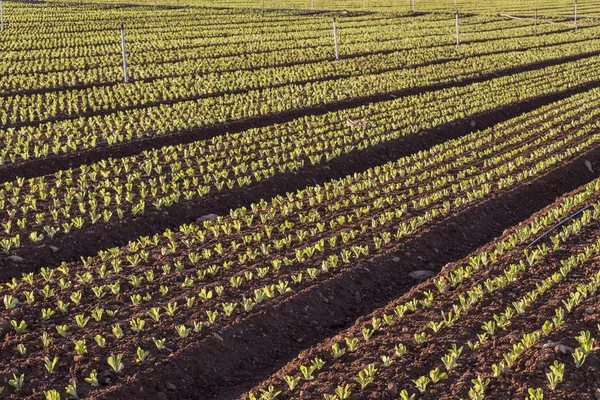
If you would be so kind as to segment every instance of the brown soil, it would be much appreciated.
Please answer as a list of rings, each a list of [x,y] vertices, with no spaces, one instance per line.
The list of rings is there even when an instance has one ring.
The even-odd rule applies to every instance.
[[[520,186],[509,192],[501,194],[466,211],[441,222],[419,236],[406,242],[402,248],[392,254],[378,257],[293,295],[276,305],[267,307],[260,312],[222,329],[217,337],[208,337],[198,344],[182,349],[149,371],[138,373],[125,382],[114,386],[98,396],[105,398],[121,398],[132,396],[142,388],[146,396],[154,397],[168,392],[165,381],[157,382],[151,378],[156,374],[169,377],[168,382],[175,385],[177,399],[198,398],[198,393],[202,393],[201,398],[228,398],[243,393],[303,349],[311,346],[334,334],[361,315],[367,314],[383,304],[409,290],[416,282],[407,276],[410,271],[417,269],[439,270],[445,263],[459,259],[499,235],[506,229],[546,206],[558,196],[592,179],[592,175],[583,166],[583,159],[600,157],[600,148],[591,152],[529,184]],[[398,265],[403,265],[400,274]],[[197,363],[190,360],[202,360]]]
[[[476,358],[471,356],[466,344],[467,340],[477,341],[476,334],[481,332],[480,325],[530,290],[534,289],[539,280],[554,271],[559,260],[581,251],[582,247],[596,242],[594,234],[600,226],[597,220],[566,243],[563,250],[551,254],[526,271],[517,281],[485,298],[461,317],[457,323],[432,336],[425,344],[416,346],[412,338],[413,333],[424,331],[432,332],[424,327],[428,321],[440,320],[440,310],[450,310],[460,294],[464,294],[465,290],[451,290],[439,295],[431,282],[414,287],[407,295],[399,298],[385,308],[390,315],[394,307],[428,289],[436,293],[436,305],[404,317],[398,325],[388,328],[369,342],[361,342],[358,352],[345,354],[342,362],[334,361],[329,353],[332,344],[343,341],[343,337],[361,337],[361,329],[369,324],[372,317],[380,317],[385,312],[380,309],[372,314],[359,318],[353,326],[342,333],[300,353],[296,359],[261,383],[259,389],[271,384],[281,387],[284,376],[288,374],[297,375],[299,366],[316,357],[323,358],[326,362],[325,370],[319,372],[315,381],[304,382],[292,397],[281,395],[283,399],[300,397],[319,398],[325,393],[332,393],[337,385],[349,383],[354,385],[352,399],[397,399],[397,389],[407,388],[413,394],[415,390],[411,380],[426,374],[436,366],[442,366],[441,358],[452,344],[465,347],[465,351],[448,379],[428,388],[427,393],[419,398],[437,399],[466,398],[463,388],[479,373],[490,376],[492,362],[497,362],[502,358],[499,354],[511,347],[511,343],[523,333],[539,328],[545,319],[553,317],[553,308],[561,304],[560,298],[573,289],[576,284],[587,280],[596,269],[588,267],[587,275],[576,270],[571,273],[568,279],[538,299],[535,305],[522,314],[514,318],[509,328],[496,334],[494,339],[479,347]],[[352,378],[369,363],[380,363],[379,355],[389,353],[398,342],[406,344],[409,351],[390,368],[378,372],[376,380],[365,390],[358,390]],[[498,261],[475,273],[467,286],[475,285],[490,276],[497,276],[509,265],[523,258],[522,251],[526,243],[509,252]],[[491,385],[488,394],[495,399],[511,399],[517,396],[506,396]],[[461,265],[468,264],[468,257],[455,263]],[[593,320],[586,317],[588,329]],[[494,242],[484,246],[491,249]],[[592,314],[588,307],[586,313]]]
[[[569,400],[574,399],[596,399],[600,397],[600,353],[597,349],[592,351],[580,368],[575,367],[571,349],[576,349],[580,345],[575,338],[583,331],[589,331],[595,340],[594,347],[600,346],[600,298],[596,294],[585,301],[567,318],[563,328],[523,353],[513,368],[499,381],[489,388],[503,398],[509,398],[526,397],[528,388],[542,388],[551,399]],[[550,372],[549,367],[555,360],[565,364],[564,381],[558,384],[557,388],[553,391],[549,389],[546,373]],[[567,346],[564,353],[557,347],[561,344]]]
[[[195,221],[198,217],[211,213],[219,215],[228,214],[230,209],[245,206],[263,199],[267,200],[290,191],[300,190],[310,185],[318,184],[366,170],[389,161],[427,149],[437,144],[488,128],[527,112],[598,86],[600,80],[559,92],[499,108],[490,112],[459,120],[362,150],[355,151],[341,156],[317,166],[309,166],[296,173],[279,174],[270,179],[247,186],[224,191],[199,200],[177,204],[166,211],[148,211],[142,216],[126,217],[122,223],[99,223],[64,236],[58,236],[52,240],[46,240],[42,246],[24,246],[15,253],[26,260],[17,264],[5,258],[0,259],[0,279],[6,279],[24,272],[36,271],[41,267],[55,266],[64,261],[77,260],[81,257],[93,256],[101,249],[125,245],[129,240],[163,231],[168,228],[175,229],[181,225]],[[52,252],[50,245],[59,248],[58,252]],[[572,191],[578,185],[567,188]]]

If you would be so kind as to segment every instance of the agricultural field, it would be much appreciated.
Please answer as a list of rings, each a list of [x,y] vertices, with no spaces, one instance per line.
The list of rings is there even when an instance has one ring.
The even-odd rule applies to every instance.
[[[214,0],[100,0],[93,1],[86,0],[62,0],[58,2],[118,4],[129,4],[186,7],[247,8],[247,9],[258,8],[288,10],[361,10],[393,12],[450,12],[459,11],[465,13],[490,14],[508,14],[512,16],[534,16],[537,11],[540,15],[551,16],[573,16],[575,11],[575,0],[567,0],[530,1],[522,0],[490,0],[486,1],[470,0],[394,0],[390,1],[378,0],[229,0],[225,2]],[[598,0],[578,0],[577,9],[578,14],[588,17],[598,17],[600,13]]]
[[[579,2],[577,19],[571,2],[470,1],[399,4],[318,0],[310,3],[182,2],[2,2],[0,66],[0,399],[325,399],[600,399],[600,25],[598,1]]]

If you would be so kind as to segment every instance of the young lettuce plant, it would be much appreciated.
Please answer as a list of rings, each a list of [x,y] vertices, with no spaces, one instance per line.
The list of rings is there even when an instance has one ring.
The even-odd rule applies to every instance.
[[[21,343],[19,343],[16,347],[16,351],[22,356],[24,356],[27,352],[26,346]]]
[[[430,371],[430,376],[431,380],[433,383],[437,383],[442,380],[447,379],[447,373],[442,371],[438,368],[434,368],[436,369]]]
[[[108,357],[107,362],[112,369],[117,373],[119,373],[124,368],[124,364],[122,362],[122,354],[112,354]]]
[[[336,388],[334,393],[335,393],[340,400],[345,400],[349,398],[351,393],[350,390],[350,386],[347,384],[343,385],[341,385]]]
[[[586,353],[581,347],[577,347],[572,354],[575,364],[576,368],[580,368],[584,363],[587,357],[588,353]]]
[[[44,391],[44,395],[46,400],[60,400],[61,398],[61,396],[59,392],[53,389],[52,390],[46,391]]]
[[[559,383],[563,381],[564,377],[564,371],[565,365],[557,360],[555,360],[553,365],[549,367],[551,372],[546,374],[549,384],[550,390],[554,391]]]
[[[477,379],[472,379],[473,386],[469,389],[468,395],[471,400],[483,400],[485,396],[485,392],[490,382],[489,378],[484,380],[479,375]]]
[[[175,328],[180,338],[186,338],[192,330],[192,328],[186,328],[185,325],[181,324],[183,325],[179,325]]]
[[[160,351],[165,348],[165,346],[166,338],[158,339],[157,339],[153,337],[152,339],[155,344],[155,345],[159,351]]]
[[[87,352],[86,340],[84,339],[82,340],[75,340],[73,341],[75,345],[75,352],[80,356],[82,356],[86,354]]]
[[[284,379],[287,384],[290,391],[293,392],[294,390],[297,386],[300,381],[300,379],[301,378],[288,375],[287,374],[284,378]]]
[[[45,367],[48,372],[51,373],[53,372],[56,365],[58,361],[58,357],[55,356],[52,360],[50,359],[46,356],[44,359]]]
[[[89,377],[85,378],[84,380],[93,387],[98,387],[99,385],[99,383],[97,377],[97,372],[95,369],[90,373]]]
[[[360,384],[361,388],[362,389],[363,389],[374,380],[374,376],[377,371],[373,364],[369,364],[369,366],[363,370],[359,372],[358,377],[354,379],[354,380]]]
[[[341,346],[337,343],[336,343],[332,345],[332,357],[335,359],[337,359],[344,355],[346,351],[346,349],[339,347]]]
[[[140,347],[138,347],[136,352],[137,356],[136,362],[139,363],[143,362],[148,356],[149,355],[149,351],[146,351],[144,350]]]
[[[413,382],[415,385],[415,387],[420,391],[418,392],[424,393],[426,390],[427,385],[429,384],[430,380],[429,378],[425,376],[422,376],[415,380],[413,380]]]
[[[76,380],[72,380],[65,388],[65,390],[70,399],[79,399],[79,397],[77,393],[77,385]]]
[[[3,301],[6,309],[9,310],[14,308],[18,305],[19,301],[19,300],[11,295],[5,295]]]
[[[400,395],[399,400],[413,400],[416,398],[416,394],[409,395],[408,391],[405,389],[403,389],[400,393]]]
[[[535,388],[537,389],[531,388],[529,388],[528,391],[528,395],[526,398],[526,400],[543,400],[543,392],[541,388]]]
[[[102,336],[98,334],[94,338],[96,342],[98,346],[98,347],[102,348],[104,347],[106,343],[106,339]]]
[[[13,327],[13,328],[17,334],[23,334],[28,332],[27,327],[28,325],[23,320],[18,323],[17,322],[16,320],[11,320],[11,324]]]
[[[16,374],[13,374],[13,378],[8,381],[8,384],[12,387],[16,389],[19,389],[23,387],[24,381],[24,374],[21,374],[21,375],[17,377]]]
[[[261,400],[274,400],[280,393],[281,395],[281,391],[277,391],[274,387],[275,386],[270,385],[267,389],[260,389],[261,394],[260,399]],[[259,400],[259,398],[257,398],[255,394],[251,393],[249,393],[249,399],[252,400]]]

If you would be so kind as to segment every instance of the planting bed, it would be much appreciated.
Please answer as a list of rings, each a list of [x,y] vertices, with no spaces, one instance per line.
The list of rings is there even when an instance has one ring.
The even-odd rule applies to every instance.
[[[600,233],[600,138],[599,21],[582,18],[575,27],[569,17],[546,16],[535,22],[482,13],[460,16],[460,45],[456,44],[453,14],[257,11],[204,8],[137,7],[90,4],[4,2],[6,28],[0,48],[0,302],[0,398],[19,399],[372,399],[529,398],[589,399],[600,395],[598,301]],[[124,21],[131,82],[124,84],[118,24]],[[336,16],[341,58],[335,61],[330,24]]]
[[[418,396],[425,398],[474,398],[479,394],[495,398],[526,397],[530,388],[538,389],[554,398],[593,398],[599,387],[597,343],[593,341],[589,350],[590,364],[572,357],[580,330],[585,330],[595,337],[599,334],[597,285],[600,274],[596,264],[598,244],[598,207],[595,181],[535,216],[531,220],[457,262],[446,265],[438,275],[429,282],[418,285],[405,295],[367,316],[335,336],[303,352],[259,386],[262,390],[281,391],[284,399],[302,393],[317,397],[329,393],[349,393],[349,398],[390,398]],[[532,246],[534,239],[556,220],[573,213],[582,203],[591,206]],[[565,364],[565,387],[560,383],[552,389],[545,372],[554,361]],[[362,380],[360,372],[372,365],[372,380]],[[291,391],[285,377],[294,382],[299,383]],[[301,366],[310,367],[311,362],[319,368],[301,370]]]

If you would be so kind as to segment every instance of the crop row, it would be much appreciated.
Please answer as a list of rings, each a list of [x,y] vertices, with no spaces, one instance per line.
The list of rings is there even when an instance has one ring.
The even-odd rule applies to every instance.
[[[55,118],[68,116],[72,119],[29,126],[20,129],[10,128],[2,130],[2,137],[12,146],[7,146],[2,155],[6,163],[109,144],[185,129],[190,129],[221,122],[296,109],[300,104],[304,107],[355,97],[389,92],[393,88],[427,85],[456,79],[455,75],[467,77],[529,62],[537,62],[561,56],[566,56],[598,50],[593,40],[569,42],[566,37],[557,41],[555,46],[522,48],[522,52],[486,55],[476,56],[454,60],[449,58],[444,71],[426,63],[418,68],[407,70],[396,70],[410,61],[403,52],[373,58],[363,72],[370,72],[369,75],[354,76],[343,71],[355,69],[359,60],[344,60],[330,72],[333,79],[327,79],[329,67],[318,72],[324,79],[302,84],[311,74],[311,67],[289,67],[305,71],[285,85],[261,88],[260,81],[274,79],[273,74],[284,76],[290,71],[286,69],[259,70],[255,73],[260,79],[244,84],[244,74],[237,78],[235,73],[224,75],[214,89],[207,89],[205,83],[184,83],[162,90],[160,82],[141,83],[134,85],[88,89],[89,93],[76,91],[19,97],[7,99],[2,123],[8,126],[24,122],[51,121]],[[218,97],[185,101],[186,98],[203,97],[212,91],[224,94]],[[303,100],[297,97],[298,91],[305,93]],[[249,103],[261,105],[248,110]],[[90,117],[74,118],[91,112]],[[161,102],[176,102],[167,107]],[[96,115],[100,112],[109,111],[108,115]],[[244,93],[230,94],[244,88]],[[118,111],[128,107],[135,109],[126,111]],[[507,48],[516,49],[514,43]],[[260,88],[251,90],[256,84]]]
[[[389,50],[391,37],[399,44],[396,52],[369,57],[368,61],[363,57],[345,59],[335,63],[322,61],[303,65],[235,72],[212,75],[200,80],[194,75],[199,70],[193,68],[179,77],[148,82],[40,94],[7,97],[3,104],[1,120],[5,128],[0,134],[7,144],[1,155],[5,162],[16,162],[121,142],[239,119],[294,110],[355,97],[388,93],[393,89],[454,81],[457,75],[466,78],[508,67],[549,60],[561,56],[571,56],[598,50],[593,39],[595,27],[579,31],[576,37],[569,33],[558,33],[537,38],[525,34],[526,43],[512,39],[498,41],[499,46],[494,47],[485,41],[474,43],[458,55],[447,39],[440,41],[445,45],[419,51],[417,55],[405,50],[421,38],[411,40],[407,48],[393,33],[378,46]],[[380,34],[372,38],[358,39],[357,48],[377,50]],[[490,35],[503,35],[496,29],[472,36],[478,40],[490,39]],[[441,69],[429,63],[444,58],[446,68]],[[29,86],[35,88],[45,85],[36,81]],[[440,35],[431,34],[438,42]],[[202,63],[213,62],[203,57]],[[408,65],[416,68],[400,70]],[[114,73],[121,74],[117,65]],[[184,71],[191,67],[185,63]],[[36,75],[33,79],[46,79]],[[236,60],[228,58],[228,64]],[[56,79],[50,73],[47,78]]]
[[[254,70],[225,72],[203,75],[201,80],[197,75],[203,71],[189,69],[189,62],[185,67],[185,74],[180,75],[175,65],[168,63],[170,75],[166,78],[135,82],[130,85],[106,86],[66,91],[6,97],[0,109],[1,123],[5,128],[41,124],[58,120],[117,111],[130,108],[142,108],[163,103],[171,103],[228,93],[244,92],[280,86],[341,79],[368,74],[377,74],[390,71],[398,72],[401,68],[409,68],[416,74],[420,74],[419,68],[428,64],[471,59],[493,55],[500,55],[493,58],[509,58],[511,53],[520,55],[525,52],[532,53],[532,62],[543,57],[534,53],[571,55],[594,50],[593,42],[600,28],[594,27],[583,31],[576,37],[569,33],[554,34],[541,37],[529,36],[518,38],[497,38],[498,33],[493,33],[493,40],[484,33],[477,40],[483,41],[474,43],[458,53],[454,44],[423,49],[416,53],[400,41],[400,49],[395,49],[393,44],[377,42],[386,48],[386,54],[379,54],[349,58],[334,63],[329,60],[289,66],[278,66]],[[204,63],[218,64],[213,60],[204,59]],[[422,44],[422,38],[414,38]],[[368,43],[372,49],[376,44]],[[520,33],[512,30],[511,35]]]
[[[525,2],[517,0],[494,0],[483,2],[475,0],[459,0],[455,1],[441,0],[419,0],[396,2],[377,0],[264,0],[230,0],[224,3],[213,0],[204,1],[200,3],[189,0],[163,0],[158,2],[159,5],[221,7],[267,9],[309,10],[313,9],[330,10],[371,10],[391,12],[405,12],[409,11],[426,12],[453,12],[458,9],[462,12],[495,15],[501,13],[509,13],[520,16],[533,16],[536,11],[541,15],[556,16],[569,16],[573,14],[573,1],[568,0],[532,1]],[[580,16],[598,16],[598,2],[593,0],[579,1],[578,12]],[[102,4],[120,4],[122,0],[101,0]],[[137,0],[135,4],[153,5],[151,0]]]
[[[422,398],[454,398],[466,396],[471,399],[482,399],[485,395],[497,396],[491,381],[510,371],[521,353],[556,330],[563,329],[567,317],[588,297],[594,295],[600,283],[600,273],[591,261],[600,250],[600,242],[597,237],[600,216],[599,185],[597,180],[524,226],[449,268],[445,268],[439,275],[327,341],[304,352],[263,384],[257,394],[249,394],[250,399],[294,398],[300,392],[330,399],[367,398],[392,398],[413,399],[418,395]],[[591,207],[533,248],[528,245],[550,225],[574,212],[583,203]],[[587,337],[588,346],[574,355],[579,367],[592,348]],[[560,379],[549,373],[550,390],[554,390]],[[468,388],[456,384],[460,379],[473,382]],[[538,321],[539,330],[527,330],[533,320]],[[535,393],[546,391],[538,388]]]
[[[127,45],[130,65],[139,80],[195,72],[217,72],[224,68],[255,68],[273,63],[297,62],[332,58],[331,19],[324,16],[272,18],[267,23],[250,15],[249,21],[239,17],[217,16],[222,22],[215,25],[214,16],[200,13],[178,16],[176,27],[172,18],[162,18],[152,23],[156,28],[150,31],[146,26],[149,22],[142,15],[127,21]],[[92,83],[122,83],[119,74],[121,57],[120,36],[117,27],[123,16],[117,13],[111,21],[103,21],[101,26],[104,31],[100,37],[96,29],[67,34],[53,31],[47,40],[24,39],[21,32],[10,35],[6,44],[17,49],[3,52],[3,69],[22,84],[20,90],[41,87],[43,77],[53,77],[73,84]],[[344,34],[340,36],[346,55],[365,49],[368,42],[378,49],[385,49],[384,44],[393,44],[392,39],[417,37],[418,32],[422,34],[424,43],[451,43],[451,38],[437,37],[442,27],[453,22],[446,17],[421,17],[412,19],[383,16],[364,18],[356,16],[344,18]],[[470,34],[479,23],[494,21],[499,25],[519,27],[525,24],[512,24],[488,18],[470,18],[465,21],[465,32]],[[11,85],[11,79],[5,79],[6,88],[20,89]],[[40,74],[37,81],[31,74]],[[195,30],[203,30],[200,36]],[[400,27],[408,28],[405,32]]]
[[[534,16],[536,10],[540,15],[559,16],[572,16],[574,11],[574,2],[567,0],[557,0],[545,2],[540,1],[524,2],[516,0],[494,0],[483,3],[472,0],[462,0],[455,3],[437,0],[424,0],[420,1],[416,1],[416,10],[422,10],[446,12],[450,12],[458,8],[461,12],[472,12],[484,14],[491,14],[506,13],[521,16]],[[578,1],[578,15],[597,17],[598,15],[597,3],[594,1]]]
[[[465,79],[495,71],[504,66],[517,66],[522,64],[525,54],[529,62],[552,59],[558,54],[572,55],[598,48],[593,42],[577,43],[551,49],[526,51],[522,54],[494,55],[447,62],[444,69],[431,65],[412,70],[389,71],[370,75],[328,80],[300,85],[294,84],[261,90],[252,90],[242,94],[228,94],[216,97],[118,112],[106,115],[62,121],[18,129],[9,128],[0,133],[7,145],[2,152],[2,158],[6,161],[13,162],[76,151],[101,145],[109,145],[189,129],[252,117],[294,110],[300,107],[309,107],[361,96],[381,95],[399,89],[455,81],[457,73]]]
[[[590,58],[577,62],[495,79],[461,88],[454,88],[373,104],[357,109],[345,110],[316,117],[307,117],[290,122],[184,145],[166,147],[129,158],[104,160],[98,163],[41,177],[5,182],[0,188],[1,227],[0,244],[4,252],[9,253],[24,245],[41,242],[99,222],[121,221],[125,218],[154,210],[166,210],[181,202],[195,200],[222,190],[246,186],[286,172],[292,172],[331,160],[353,151],[363,149],[494,108],[581,84],[595,77],[598,63]],[[595,102],[582,96],[582,112]],[[444,108],[440,109],[433,100],[443,100]],[[515,86],[523,87],[522,91],[514,91]]]
[[[3,318],[10,320],[12,330],[3,341],[1,350],[7,357],[0,367],[4,372],[24,360],[36,368],[29,368],[23,385],[9,384],[22,396],[29,395],[27,382],[47,388],[50,376],[68,385],[61,371],[70,370],[80,389],[93,390],[98,377],[114,379],[135,371],[137,363],[153,363],[175,350],[197,341],[236,318],[242,318],[282,299],[292,291],[296,292],[375,254],[387,252],[417,232],[498,192],[533,179],[594,145],[600,138],[596,113],[577,113],[577,101],[583,99],[591,103],[598,93],[593,91],[565,100],[558,108],[548,107],[485,131],[442,144],[430,150],[346,178],[252,205],[249,209],[233,209],[229,216],[181,227],[179,231],[141,238],[124,248],[108,249],[77,263],[65,263],[56,269],[44,268],[38,273],[29,273],[5,282],[0,292],[4,300]],[[563,126],[565,115],[572,116],[571,124],[566,130]],[[555,218],[550,216],[543,224],[550,224]]]
[[[135,82],[130,85],[106,86],[66,91],[6,97],[0,110],[2,117],[0,121],[4,127],[41,124],[45,122],[116,111],[129,108],[140,108],[163,103],[171,103],[220,94],[242,92],[286,85],[337,79],[368,74],[375,74],[407,68],[415,69],[430,64],[497,54],[508,57],[507,53],[542,52],[568,55],[586,51],[600,28],[593,27],[584,31],[576,37],[568,33],[548,35],[541,37],[529,36],[518,38],[499,38],[497,33],[493,33],[493,38],[483,34],[475,42],[458,53],[454,44],[427,48],[416,52],[401,41],[397,46],[379,42],[379,46],[386,46],[386,53],[348,58],[334,63],[328,60],[288,66],[278,66],[252,70],[239,70],[243,65],[234,71],[203,75],[201,80],[197,75],[203,69],[190,69],[189,63],[185,63],[185,73],[178,71],[176,64],[168,63],[169,76],[165,78]],[[563,51],[564,46],[580,46],[568,52]],[[214,60],[204,58],[203,63],[219,64]],[[295,61],[304,59],[300,54],[296,54]],[[367,43],[371,50],[378,45]],[[422,43],[423,39],[419,37],[414,40]],[[512,29],[511,35],[520,33]],[[227,59],[228,63],[236,60]]]
[[[522,396],[529,400],[542,400],[545,395],[549,397],[558,392],[568,395],[579,393],[586,396],[587,388],[596,385],[598,376],[594,373],[597,367],[598,335],[600,331],[597,314],[598,306],[597,301],[592,297],[581,303],[579,309],[569,315],[570,318],[556,334],[550,336],[547,342],[538,342],[526,349],[514,364],[514,368],[505,370],[498,382],[496,393],[502,396]],[[518,385],[507,384],[513,377],[517,379]]]

